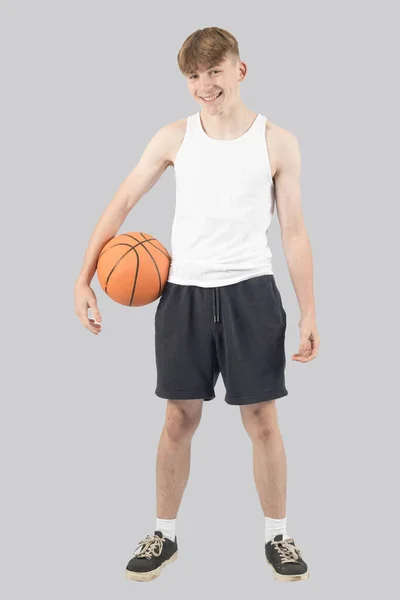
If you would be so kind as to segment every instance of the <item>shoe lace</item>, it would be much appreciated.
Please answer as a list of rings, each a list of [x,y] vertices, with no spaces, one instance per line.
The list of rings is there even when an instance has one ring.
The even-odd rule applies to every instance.
[[[163,546],[163,540],[159,537],[155,535],[147,535],[138,545],[133,555],[142,558],[147,558],[151,561],[152,556],[158,556],[161,554]]]
[[[300,550],[296,547],[293,538],[288,538],[280,541],[272,541],[272,544],[275,548],[280,556],[282,563],[296,563],[301,556]]]

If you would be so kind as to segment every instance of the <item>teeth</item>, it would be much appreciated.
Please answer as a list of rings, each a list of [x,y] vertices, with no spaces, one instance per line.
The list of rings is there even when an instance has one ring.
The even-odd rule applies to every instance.
[[[215,96],[211,97],[203,97],[204,100],[209,101],[210,101],[216,98],[219,94],[218,92]]]

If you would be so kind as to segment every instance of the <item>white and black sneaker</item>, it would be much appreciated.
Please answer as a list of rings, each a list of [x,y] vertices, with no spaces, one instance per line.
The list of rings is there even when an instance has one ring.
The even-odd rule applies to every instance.
[[[139,544],[134,552],[133,558],[129,562],[126,567],[125,574],[128,579],[138,581],[150,581],[158,577],[165,566],[175,561],[178,556],[178,551],[177,538],[175,535],[175,542],[164,536],[161,531],[155,531],[153,535],[147,535]]]
[[[283,541],[283,534],[275,535],[273,540],[265,544],[265,553],[267,562],[272,566],[274,574],[274,578],[281,581],[290,581],[305,580],[309,578],[309,573],[307,565],[302,558],[300,550],[295,545],[293,538],[287,538]]]

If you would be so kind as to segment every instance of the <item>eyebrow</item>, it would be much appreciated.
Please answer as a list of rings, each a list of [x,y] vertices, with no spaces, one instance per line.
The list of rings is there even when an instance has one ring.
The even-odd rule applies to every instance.
[[[211,66],[204,70],[208,70],[215,69],[217,67],[222,67],[222,63],[220,64],[216,64]],[[192,72],[190,72],[189,75],[195,74],[198,72],[194,71]]]

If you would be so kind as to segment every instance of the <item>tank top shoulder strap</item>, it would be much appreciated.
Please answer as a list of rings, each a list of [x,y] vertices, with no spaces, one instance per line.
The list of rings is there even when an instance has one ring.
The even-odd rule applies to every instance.
[[[266,157],[267,168],[269,177],[274,186],[274,182],[272,176],[270,156],[266,138],[266,125],[268,118],[264,115],[259,114],[259,139],[260,139],[263,151]]]
[[[243,134],[239,140],[243,145],[248,147],[251,152],[255,148],[259,147],[260,142],[264,149],[265,141],[265,136],[266,118],[263,114],[258,113],[252,124],[248,130]]]
[[[262,131],[266,131],[265,130],[267,119],[268,118],[264,115],[260,113],[259,114],[259,126]]]
[[[265,138],[265,131],[267,118],[262,114],[260,112],[257,119],[257,123],[254,124],[255,126],[256,135],[259,137]]]
[[[187,116],[186,134],[191,136],[192,137],[198,136],[199,132],[199,124],[198,119],[197,117],[198,113],[194,113],[192,114]]]
[[[200,139],[203,137],[203,133],[200,118],[200,114],[201,113],[197,112],[190,115],[189,114],[188,121],[188,126],[190,129],[190,134],[192,138]]]

